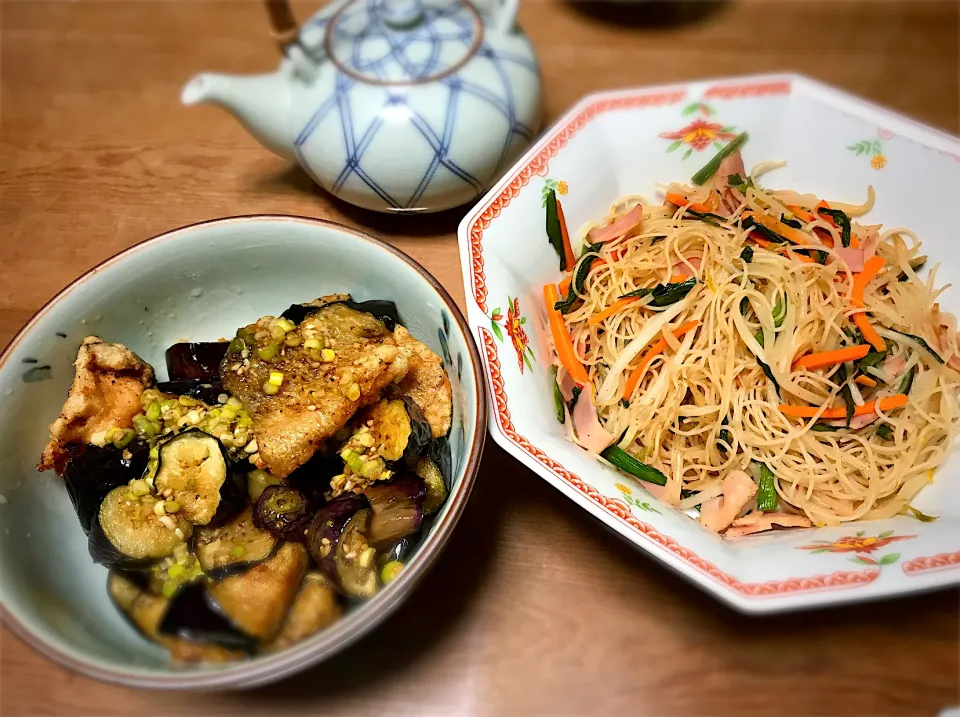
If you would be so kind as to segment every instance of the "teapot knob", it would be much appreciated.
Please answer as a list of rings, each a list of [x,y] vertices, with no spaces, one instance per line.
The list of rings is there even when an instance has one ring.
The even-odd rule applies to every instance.
[[[383,22],[392,28],[407,28],[418,24],[422,21],[424,14],[421,0],[380,0],[380,15]]]

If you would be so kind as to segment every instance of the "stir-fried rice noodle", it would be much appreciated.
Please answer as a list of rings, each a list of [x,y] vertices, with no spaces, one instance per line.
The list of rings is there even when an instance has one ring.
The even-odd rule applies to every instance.
[[[918,264],[920,241],[910,229],[852,225],[855,242],[886,261],[864,292],[864,306],[870,321],[886,342],[886,358],[861,370],[853,362],[809,370],[793,365],[802,356],[865,343],[854,325],[853,281],[847,255],[841,248],[841,231],[825,215],[802,221],[787,205],[815,211],[816,196],[748,186],[732,218],[702,220],[671,204],[653,205],[636,195],[620,199],[602,221],[582,229],[584,242],[590,229],[611,224],[641,203],[643,223],[624,237],[604,243],[579,295],[582,302],[564,316],[577,359],[583,364],[594,387],[601,425],[634,457],[663,471],[684,490],[681,507],[690,508],[721,495],[722,480],[731,472],[764,463],[774,472],[779,511],[806,515],[815,525],[834,525],[860,519],[884,518],[902,512],[945,460],[958,427],[960,375],[950,364],[957,354],[956,319],[937,308],[936,266],[922,279],[910,263]],[[739,220],[744,211],[801,222],[801,232],[825,254],[806,262],[789,245],[755,243]],[[899,393],[904,375],[915,369],[906,406],[855,417],[853,423],[787,415],[782,404],[844,409],[843,385],[857,406]],[[648,295],[592,325],[588,320],[631,291],[679,281],[678,277],[696,276],[697,284],[682,300],[660,308]],[[649,364],[630,395],[625,395],[626,382],[650,344],[662,338],[668,345]],[[707,194],[706,188],[671,185],[670,190],[697,202]],[[865,205],[830,205],[856,217],[869,210],[874,198],[872,187]],[[947,362],[943,365],[919,343],[898,331],[920,337]],[[696,329],[675,337],[672,330],[690,320],[700,322]],[[740,256],[746,246],[754,249],[751,261]],[[763,362],[780,388],[764,373]],[[760,173],[777,165],[758,165]],[[782,322],[774,320],[779,303]]]

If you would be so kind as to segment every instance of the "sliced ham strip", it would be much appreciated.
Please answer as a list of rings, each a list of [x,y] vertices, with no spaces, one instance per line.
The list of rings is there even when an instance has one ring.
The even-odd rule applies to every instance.
[[[568,372],[561,366],[557,370],[557,382],[564,401],[568,403],[573,400],[573,390],[576,386],[575,382]]]
[[[714,178],[714,186],[720,195],[720,204],[717,213],[726,217],[731,216],[746,198],[740,190],[729,187],[728,180],[731,175],[737,174],[742,178],[746,179],[746,173],[741,153],[738,151],[723,159]]]
[[[753,499],[757,492],[757,485],[751,477],[743,471],[736,470],[729,473],[724,479],[722,485],[723,495],[704,503],[701,507],[699,522],[711,531],[719,533],[730,525],[747,503]]]
[[[598,227],[591,230],[588,234],[587,239],[592,244],[607,242],[618,238],[624,235],[628,232],[642,225],[643,206],[637,205],[625,215],[611,224],[603,227]]]
[[[812,522],[805,516],[781,512],[772,512],[768,513],[754,512],[741,518],[734,520],[730,528],[724,533],[724,537],[738,537],[771,530],[776,526],[785,527],[812,527]]]
[[[857,273],[864,271],[864,264],[866,257],[863,248],[839,247],[835,249],[836,253],[848,265],[850,272]]]
[[[652,465],[664,474],[668,476],[667,483],[663,486],[647,482],[641,482],[642,487],[655,498],[673,506],[677,506],[681,498],[681,483],[670,475],[670,471],[658,462],[654,462]]]
[[[852,417],[850,427],[853,431],[868,426],[880,418],[875,414],[866,414]],[[824,422],[829,425],[836,427],[846,427],[846,423],[845,419],[825,420]]]
[[[679,278],[687,279],[695,275],[691,270],[689,265],[693,266],[695,270],[700,270],[702,263],[702,256],[693,256],[687,258],[689,264],[682,261],[677,262],[671,266],[671,271],[670,276],[671,280],[675,280]]]
[[[895,379],[902,373],[906,366],[906,359],[902,356],[890,356],[884,360],[881,365],[882,370]]]
[[[581,393],[573,410],[572,418],[573,426],[575,430],[578,444],[591,453],[598,454],[613,443],[614,437],[604,429],[599,420],[593,396],[593,384],[587,384]]]

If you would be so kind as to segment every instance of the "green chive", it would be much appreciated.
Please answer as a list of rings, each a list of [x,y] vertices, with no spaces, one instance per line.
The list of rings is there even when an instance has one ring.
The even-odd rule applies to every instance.
[[[759,463],[760,476],[757,497],[757,510],[764,512],[771,512],[776,510],[777,506],[777,494],[775,484],[775,475],[765,463]]]
[[[702,185],[716,173],[720,166],[723,160],[738,150],[749,138],[748,132],[743,132],[732,140],[724,147],[719,151],[717,155],[692,177],[692,182],[697,185]]]
[[[667,481],[667,477],[658,470],[639,461],[616,445],[612,445],[602,452],[601,456],[620,470],[640,480],[663,486]]]
[[[563,398],[557,379],[558,370],[556,366],[552,366],[553,389],[553,393],[555,408],[555,414],[557,419],[561,424],[565,423],[565,414]]]
[[[549,242],[558,254],[560,261],[560,268],[562,271],[567,269],[562,237],[562,233],[557,208],[557,199],[555,191],[551,189],[548,191],[546,203],[546,231]]]

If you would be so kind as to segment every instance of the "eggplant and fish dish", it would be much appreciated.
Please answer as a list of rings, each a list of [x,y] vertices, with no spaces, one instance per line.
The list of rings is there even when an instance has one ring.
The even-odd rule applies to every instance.
[[[336,621],[349,604],[372,597],[403,570],[425,526],[447,499],[451,468],[448,434],[452,415],[452,388],[440,357],[406,331],[390,301],[354,302],[349,295],[334,295],[290,307],[278,317],[266,316],[238,330],[232,340],[175,344],[165,352],[169,381],[157,383],[153,368],[127,347],[88,336],[79,348],[73,381],[38,467],[62,476],[95,562],[110,568],[107,587],[111,600],[138,631],[168,650],[175,662],[222,662],[285,648]]]

